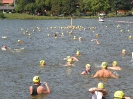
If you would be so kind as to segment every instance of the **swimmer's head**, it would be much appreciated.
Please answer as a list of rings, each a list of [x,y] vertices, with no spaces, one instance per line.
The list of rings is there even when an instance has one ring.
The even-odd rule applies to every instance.
[[[123,48],[122,53],[125,53],[127,51],[124,49]]]
[[[80,51],[78,51],[77,50],[76,55],[80,55]]]
[[[82,39],[82,37],[79,37],[80,42]]]
[[[96,34],[96,37],[99,37],[99,34]]]
[[[45,65],[45,60],[41,60],[40,63],[41,66]]]
[[[73,39],[76,39],[76,36],[74,36]]]
[[[90,64],[86,64],[85,68],[89,68],[90,66]]]
[[[34,76],[33,79],[34,84],[35,83],[39,83],[40,81],[40,77],[38,76]]]
[[[108,64],[107,62],[102,62],[101,66],[103,67],[101,68],[105,68],[109,65]]]
[[[123,91],[116,91],[114,94],[114,99],[123,99],[124,97],[125,96]]]
[[[117,61],[113,61],[112,66],[117,66],[118,64],[118,62]]]
[[[69,62],[71,64],[72,63],[72,59],[70,58],[66,61]]]
[[[98,88],[103,89],[104,88],[104,84],[100,82],[98,84]]]
[[[18,44],[20,41],[22,40],[18,40]]]

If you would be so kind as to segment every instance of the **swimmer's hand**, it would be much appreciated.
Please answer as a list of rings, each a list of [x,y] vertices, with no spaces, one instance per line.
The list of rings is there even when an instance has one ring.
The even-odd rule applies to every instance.
[[[44,83],[45,87],[47,84],[45,81]]]

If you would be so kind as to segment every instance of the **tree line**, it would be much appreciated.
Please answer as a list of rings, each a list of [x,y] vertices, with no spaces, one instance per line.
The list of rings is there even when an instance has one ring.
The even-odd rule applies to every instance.
[[[131,0],[15,0],[15,11],[20,13],[25,12],[30,13],[28,14],[41,15],[46,15],[44,16],[54,15],[58,16],[59,15],[95,15],[99,12],[106,12],[104,13],[116,12],[117,15],[117,10],[131,10],[133,7],[133,1]]]

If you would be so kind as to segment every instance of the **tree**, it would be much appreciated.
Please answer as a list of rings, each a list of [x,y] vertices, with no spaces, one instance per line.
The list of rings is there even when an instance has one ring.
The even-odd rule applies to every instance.
[[[51,12],[55,15],[59,15],[60,9],[60,7],[59,0],[52,0],[51,3],[52,7],[51,5]]]

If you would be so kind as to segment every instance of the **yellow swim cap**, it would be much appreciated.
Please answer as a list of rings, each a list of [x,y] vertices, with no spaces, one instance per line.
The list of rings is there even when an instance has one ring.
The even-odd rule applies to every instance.
[[[90,64],[86,64],[85,68],[91,67],[90,66]]]
[[[115,66],[119,65],[118,64],[118,62],[117,61],[113,61],[112,65]]]
[[[21,40],[18,40],[19,43]]]
[[[127,50],[123,49],[122,52],[125,52]]]
[[[40,82],[40,77],[38,76],[34,76],[33,78],[33,82],[36,83]]]
[[[116,91],[114,94],[114,98],[120,98],[121,99],[125,97],[123,96],[125,96],[123,91]]]
[[[76,55],[80,55],[80,52],[78,51],[77,50]]]
[[[72,59],[70,57],[67,61],[70,63],[72,63]]]
[[[104,84],[100,82],[98,84],[98,88],[103,89],[104,88]]]
[[[102,62],[102,66],[101,64],[102,68],[106,68],[108,66],[107,62]]]
[[[44,65],[45,64],[45,60],[41,60],[40,63],[40,65]]]

